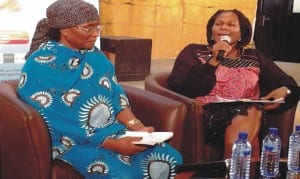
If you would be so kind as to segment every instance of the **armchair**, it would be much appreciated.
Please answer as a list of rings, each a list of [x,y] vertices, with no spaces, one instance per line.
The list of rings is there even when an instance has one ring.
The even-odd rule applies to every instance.
[[[204,131],[205,129],[203,128],[201,114],[202,116],[202,106],[193,99],[182,95],[170,90],[167,83],[167,79],[169,75],[169,72],[165,72],[161,73],[148,75],[145,79],[145,89],[169,98],[183,102],[187,105],[187,118],[186,118],[183,130],[183,151],[190,151],[190,155],[186,158],[185,163],[191,163],[208,161],[215,160],[220,160],[222,156],[222,151],[218,149],[210,148],[206,145],[205,146]],[[290,135],[293,131],[294,121],[297,104],[291,108],[281,113],[268,112],[266,115],[266,122],[262,129],[260,133],[259,139],[261,144],[263,138],[267,133],[269,127],[277,127],[282,141],[281,156],[283,157],[287,157],[288,151],[288,140]]]
[[[72,179],[83,178],[81,174],[65,162],[51,159],[51,147],[48,130],[46,125],[37,112],[31,107],[18,98],[16,91],[17,81],[9,81],[0,83],[0,107],[1,111],[0,116],[0,178],[8,179],[13,178],[45,179],[54,178]],[[132,109],[136,114],[146,125],[151,125],[155,127],[157,131],[173,131],[175,136],[168,142],[181,152],[182,144],[182,127],[186,113],[186,106],[180,102],[140,89],[128,86],[123,86],[131,103]]]
[[[205,151],[204,146],[205,142],[203,133],[204,129],[202,122],[202,105],[197,102],[193,99],[182,95],[177,93],[170,90],[167,83],[167,78],[170,72],[165,72],[161,73],[148,75],[145,79],[145,89],[153,92],[170,98],[179,101],[183,103],[187,106],[187,113],[183,129],[183,141],[182,149],[183,153],[189,153],[184,159],[184,163],[188,163],[203,162],[207,160]]]

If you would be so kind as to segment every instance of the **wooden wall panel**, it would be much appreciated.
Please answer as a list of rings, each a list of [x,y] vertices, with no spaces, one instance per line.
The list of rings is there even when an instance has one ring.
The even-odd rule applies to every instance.
[[[104,29],[101,34],[107,36],[129,36],[145,38],[152,38],[152,58],[157,59],[166,59],[175,58],[183,47],[190,43],[206,43],[206,24],[208,19],[213,13],[219,9],[238,9],[245,13],[245,14],[254,25],[257,0],[243,1],[245,0],[160,0],[100,0],[100,13],[101,25],[104,25]]]

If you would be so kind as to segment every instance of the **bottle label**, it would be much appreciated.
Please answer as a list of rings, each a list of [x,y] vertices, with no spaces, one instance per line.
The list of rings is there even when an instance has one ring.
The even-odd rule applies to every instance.
[[[241,152],[241,157],[246,157],[250,155],[251,155],[251,150],[249,149],[245,149],[245,150]]]
[[[269,152],[277,152],[278,150],[275,146],[271,145],[264,144],[266,145],[262,146],[264,147],[264,151]]]
[[[295,144],[297,145],[293,145],[295,146],[294,149],[298,151],[300,151],[300,144]]]

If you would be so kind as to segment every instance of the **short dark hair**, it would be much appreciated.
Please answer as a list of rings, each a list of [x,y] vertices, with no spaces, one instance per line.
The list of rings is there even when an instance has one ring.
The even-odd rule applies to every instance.
[[[216,42],[211,38],[212,36],[212,27],[214,24],[217,17],[221,14],[227,12],[231,12],[237,15],[239,22],[241,34],[241,39],[238,43],[239,48],[240,47],[243,47],[249,44],[250,41],[252,36],[252,28],[251,24],[249,20],[241,11],[234,9],[230,10],[219,10],[214,14],[211,17],[208,21],[206,29],[207,43],[211,46]]]

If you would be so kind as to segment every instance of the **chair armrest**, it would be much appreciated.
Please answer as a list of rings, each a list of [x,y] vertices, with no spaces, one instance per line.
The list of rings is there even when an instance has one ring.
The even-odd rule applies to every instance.
[[[0,151],[1,155],[0,162],[0,178],[21,178],[42,179],[50,178],[51,166],[50,168],[51,161],[49,133],[45,124],[38,113],[30,106],[26,104],[17,97],[16,88],[17,81],[1,82],[0,85],[0,110],[1,108],[0,119],[1,122],[0,127]]]
[[[202,162],[206,161],[205,150],[204,146],[205,142],[204,134],[205,130],[203,126],[202,117],[203,110],[201,104],[197,102],[192,98],[190,98],[175,92],[169,89],[169,87],[167,83],[167,79],[169,75],[169,72],[165,72],[161,73],[153,74],[147,76],[145,79],[145,89],[158,94],[183,103],[187,106],[187,114],[184,126],[183,145],[182,152],[186,155],[184,163],[189,163]]]
[[[181,151],[182,143],[183,130],[184,122],[186,114],[186,106],[182,103],[159,95],[145,90],[129,86],[123,85],[125,91],[128,97],[133,113],[146,125],[155,127],[156,131],[170,131],[174,132],[172,139],[168,142],[173,146],[178,150]]]
[[[52,163],[52,179],[84,179],[84,176],[71,165],[68,163],[58,159],[54,159]]]

